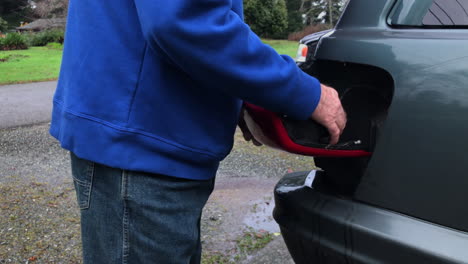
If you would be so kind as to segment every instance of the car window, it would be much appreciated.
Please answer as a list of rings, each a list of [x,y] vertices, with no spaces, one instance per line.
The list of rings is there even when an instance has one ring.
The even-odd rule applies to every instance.
[[[468,0],[400,0],[396,5],[391,15],[389,21],[391,25],[399,26],[434,27],[468,27]]]

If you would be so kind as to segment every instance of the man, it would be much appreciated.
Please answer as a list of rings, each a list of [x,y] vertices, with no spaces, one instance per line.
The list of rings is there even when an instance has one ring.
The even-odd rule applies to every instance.
[[[201,212],[213,188],[218,163],[231,151],[236,125],[243,100],[297,119],[313,118],[328,128],[332,137],[332,144],[336,143],[347,121],[336,92],[299,70],[292,59],[277,54],[274,50],[263,44],[242,20],[242,0],[112,0],[71,0],[61,74],[55,96],[51,132],[71,154],[74,181],[81,210],[84,263],[199,263],[201,251],[199,229]]]

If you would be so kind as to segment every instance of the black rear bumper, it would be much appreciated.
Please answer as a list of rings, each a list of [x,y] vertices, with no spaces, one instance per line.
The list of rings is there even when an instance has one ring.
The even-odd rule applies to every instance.
[[[309,172],[287,174],[278,184],[275,189],[275,196],[276,206],[274,212],[274,218],[279,224],[289,250],[296,263],[442,263],[468,263],[468,233],[457,231],[383,209],[321,193],[303,184]]]

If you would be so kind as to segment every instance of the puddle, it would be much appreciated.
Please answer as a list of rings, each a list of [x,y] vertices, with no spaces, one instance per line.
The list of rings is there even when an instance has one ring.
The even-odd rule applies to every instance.
[[[250,204],[251,209],[249,213],[244,217],[243,223],[247,226],[252,228],[255,230],[263,230],[267,231],[271,233],[275,233],[280,232],[280,228],[273,218],[272,214],[274,207],[274,201],[273,197],[267,197],[255,201]]]

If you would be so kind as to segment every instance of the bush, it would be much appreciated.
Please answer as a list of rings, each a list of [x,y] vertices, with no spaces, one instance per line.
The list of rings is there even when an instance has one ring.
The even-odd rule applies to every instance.
[[[16,33],[10,33],[6,35],[6,37],[1,40],[0,45],[0,49],[5,50],[12,50],[27,49],[27,46],[25,38],[20,34]]]
[[[285,5],[285,0],[244,0],[244,7],[245,21],[255,33],[264,38],[282,38],[286,37],[286,32],[288,25],[286,3]]]
[[[27,37],[28,41],[27,41],[29,46],[45,46],[49,43],[53,43],[54,42],[62,44],[64,41],[64,31],[62,30],[47,30],[49,31],[44,31],[42,32],[29,34]]]
[[[330,25],[326,24],[314,24],[316,25],[311,25],[306,27],[302,30],[297,32],[292,33],[288,36],[288,40],[293,41],[298,41],[305,37],[305,36],[321,31],[325,30],[330,29]]]
[[[63,49],[63,44],[55,42],[50,42],[52,43],[49,43],[45,46],[49,49]]]

